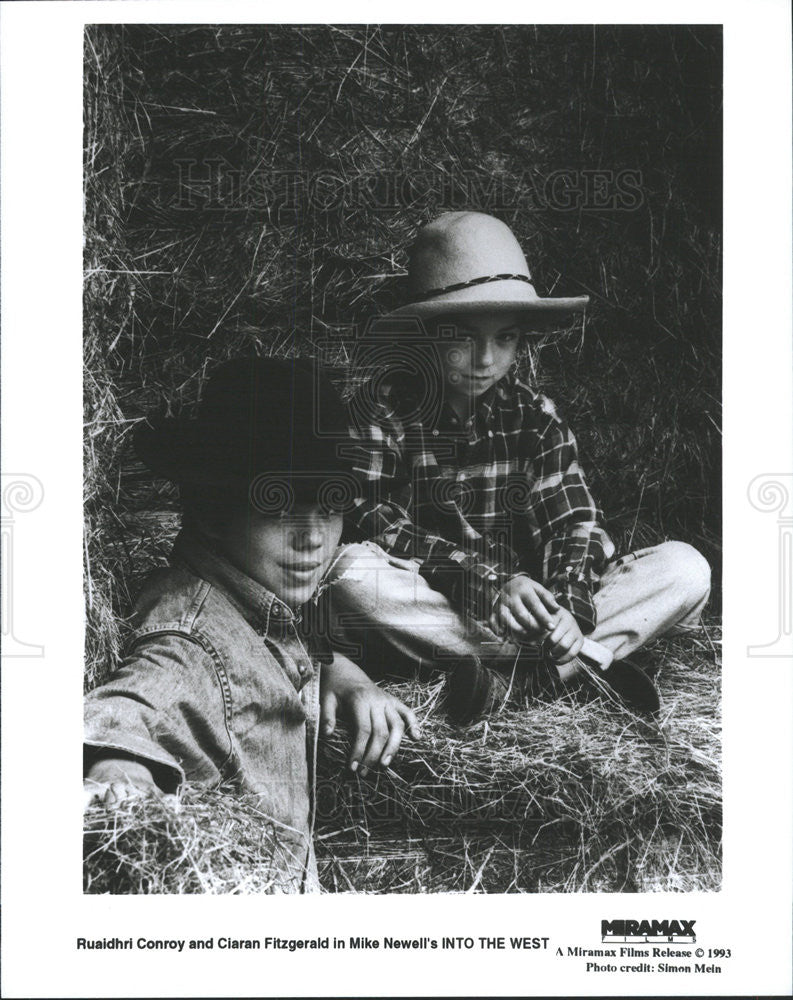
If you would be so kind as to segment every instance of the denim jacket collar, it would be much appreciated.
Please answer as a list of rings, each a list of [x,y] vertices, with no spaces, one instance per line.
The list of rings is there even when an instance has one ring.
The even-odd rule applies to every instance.
[[[281,634],[289,624],[296,625],[300,620],[300,613],[296,614],[271,592],[235,567],[215,549],[211,541],[193,528],[183,528],[175,540],[171,558],[172,562],[180,562],[197,575],[219,588],[255,630],[265,637],[270,633]]]

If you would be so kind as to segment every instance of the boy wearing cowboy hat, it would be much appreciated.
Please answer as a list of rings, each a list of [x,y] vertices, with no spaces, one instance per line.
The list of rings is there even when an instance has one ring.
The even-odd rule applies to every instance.
[[[368,494],[348,516],[349,524],[366,542],[348,547],[334,569],[337,581],[332,593],[337,634],[369,656],[404,666],[444,666],[450,670],[450,702],[459,719],[470,718],[494,701],[506,686],[483,662],[502,667],[525,662],[532,645],[552,667],[551,679],[568,681],[587,664],[599,667],[595,674],[633,708],[653,712],[660,706],[653,682],[624,658],[660,633],[696,622],[709,594],[710,569],[700,554],[686,543],[668,542],[617,558],[579,466],[575,438],[550,401],[516,379],[514,367],[521,337],[584,310],[589,297],[543,298],[535,290],[525,256],[508,226],[488,214],[450,211],[422,228],[411,248],[409,266],[410,301],[380,321],[381,334],[395,344],[393,373],[386,364],[351,407],[357,471],[368,482]],[[399,349],[411,329],[421,349],[408,365]]]
[[[312,773],[318,729],[332,733],[338,715],[348,722],[353,742],[348,763],[353,770],[391,763],[405,730],[417,735],[416,717],[405,705],[382,691],[351,661],[323,650],[302,619],[339,543],[344,505],[356,492],[355,478],[336,454],[335,437],[346,435],[346,416],[335,390],[302,362],[267,359],[241,359],[223,364],[209,381],[195,421],[168,419],[138,426],[135,442],[138,453],[154,472],[179,484],[184,510],[183,527],[174,545],[169,568],[154,572],[138,599],[128,653],[117,673],[86,697],[86,801],[99,798],[112,807],[129,794],[171,795],[184,779],[209,787],[227,784],[257,797],[257,804],[276,830],[279,853],[274,875],[282,890],[315,888],[316,876],[311,837],[313,806]]]

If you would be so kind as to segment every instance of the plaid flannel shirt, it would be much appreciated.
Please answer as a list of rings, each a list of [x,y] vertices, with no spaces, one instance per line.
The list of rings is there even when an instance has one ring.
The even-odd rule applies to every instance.
[[[399,557],[417,560],[428,583],[477,620],[487,621],[503,583],[521,571],[542,582],[574,616],[585,635],[597,625],[592,596],[604,567],[614,553],[614,545],[599,523],[600,515],[579,467],[575,439],[551,401],[508,375],[480,397],[470,421],[460,421],[445,402],[437,419],[422,422],[408,384],[382,382],[377,398],[363,409],[356,401],[351,407],[354,464],[369,488],[347,519],[354,536],[372,540]]]

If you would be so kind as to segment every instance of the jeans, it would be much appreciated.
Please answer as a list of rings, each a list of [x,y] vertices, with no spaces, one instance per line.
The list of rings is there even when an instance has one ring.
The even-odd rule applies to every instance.
[[[371,542],[342,546],[326,578],[329,627],[334,644],[367,670],[404,676],[426,667],[443,669],[444,660],[474,654],[486,659],[515,658],[519,647],[495,635],[487,626],[467,619],[440,593],[432,589],[420,573],[418,562],[396,558]],[[655,638],[672,630],[683,630],[696,624],[710,594],[710,569],[705,559],[689,544],[671,541],[625,555],[607,566],[594,597],[598,620],[591,638],[607,647],[618,660]]]

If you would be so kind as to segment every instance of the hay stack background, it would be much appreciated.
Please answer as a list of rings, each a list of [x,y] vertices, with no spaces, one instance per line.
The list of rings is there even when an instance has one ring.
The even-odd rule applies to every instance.
[[[207,372],[219,361],[239,353],[316,354],[342,366],[351,351],[352,324],[399,301],[406,248],[417,226],[445,209],[478,208],[507,220],[523,243],[542,293],[592,295],[585,330],[531,351],[526,374],[554,398],[578,435],[584,465],[615,540],[632,548],[673,536],[697,545],[718,572],[720,564],[720,36],[716,28],[426,27],[96,26],[86,34],[86,245],[85,326],[87,687],[97,683],[116,663],[132,598],[143,572],[165,557],[178,523],[175,493],[146,473],[129,449],[130,431],[137,419],[157,407],[172,412],[195,403]],[[674,653],[683,668],[668,694],[674,699],[687,672],[708,682],[693,702],[693,718],[668,724],[702,728],[711,800],[718,791],[714,658],[705,637]],[[708,845],[718,841],[718,811],[708,813]],[[441,753],[457,746],[438,721]],[[558,716],[555,706],[539,707],[549,727]]]

